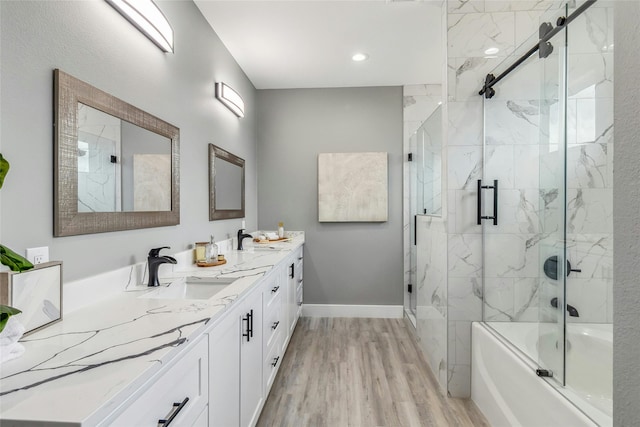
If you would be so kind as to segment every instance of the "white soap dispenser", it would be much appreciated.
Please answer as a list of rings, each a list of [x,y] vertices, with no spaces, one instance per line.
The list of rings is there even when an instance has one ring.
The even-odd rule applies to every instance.
[[[278,225],[278,237],[279,239],[283,239],[284,237],[284,231],[283,222],[279,222]]]

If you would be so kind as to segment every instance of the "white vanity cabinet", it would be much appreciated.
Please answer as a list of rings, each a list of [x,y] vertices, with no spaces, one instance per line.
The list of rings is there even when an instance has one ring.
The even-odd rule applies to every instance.
[[[209,335],[210,355],[210,367],[209,386],[210,390],[209,425],[229,427],[255,425],[265,398],[262,386],[262,365],[263,361],[262,344],[262,285],[254,289],[235,307],[214,325]]]
[[[38,345],[30,340],[24,341],[28,355],[11,363],[17,374],[29,371],[29,375],[7,375],[0,384],[0,425],[55,425],[70,427],[146,427],[251,427],[255,426],[271,389],[300,314],[302,299],[303,235],[294,236],[293,250],[285,246],[273,252],[255,251],[229,256],[237,265],[227,270],[218,270],[224,278],[234,273],[238,278],[209,300],[137,299],[143,294],[135,292],[120,293],[98,305],[91,305],[85,310],[78,310],[44,334],[36,333],[37,341],[53,338],[51,342]],[[49,372],[30,371],[36,359],[50,360],[56,357],[60,366],[73,366],[79,360],[95,358],[95,364],[66,376],[49,378]],[[89,326],[84,324],[98,325],[111,332],[92,336],[78,345],[76,334]],[[178,334],[181,340],[175,345],[175,336],[166,337],[167,333]],[[184,275],[194,274],[191,270],[185,270]],[[16,394],[31,387],[36,389]]]
[[[119,427],[145,427],[191,426],[206,425],[207,421],[206,407],[209,399],[208,388],[208,344],[206,335],[198,339],[196,343],[173,363],[158,374],[159,379],[154,379],[150,385],[146,384],[140,389],[140,394],[135,397],[132,403],[125,408],[113,418],[108,419],[100,425]]]

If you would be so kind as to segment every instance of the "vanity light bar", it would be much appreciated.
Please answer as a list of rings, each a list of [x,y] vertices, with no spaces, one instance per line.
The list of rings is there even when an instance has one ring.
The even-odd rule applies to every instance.
[[[153,42],[164,52],[173,52],[174,39],[173,30],[166,18],[155,3],[151,0],[104,0],[120,13]]]
[[[240,118],[244,117],[244,102],[239,94],[229,86],[222,82],[217,82],[215,85],[215,95],[217,99],[221,102],[235,114]]]

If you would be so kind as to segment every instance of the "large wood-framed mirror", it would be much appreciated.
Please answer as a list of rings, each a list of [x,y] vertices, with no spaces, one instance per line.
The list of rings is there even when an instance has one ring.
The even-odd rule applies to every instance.
[[[209,144],[209,206],[210,210],[209,217],[210,221],[216,220],[236,218],[243,218],[245,215],[245,160],[213,144]]]
[[[54,115],[55,119],[54,140],[54,233],[55,237],[174,225],[179,224],[179,129],[160,119],[72,76],[56,69],[54,73]]]

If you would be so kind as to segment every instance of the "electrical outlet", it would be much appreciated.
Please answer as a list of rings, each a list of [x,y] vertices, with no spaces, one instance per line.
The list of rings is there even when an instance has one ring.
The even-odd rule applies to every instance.
[[[49,261],[49,247],[39,247],[37,248],[26,248],[26,258],[33,264],[40,264]]]

